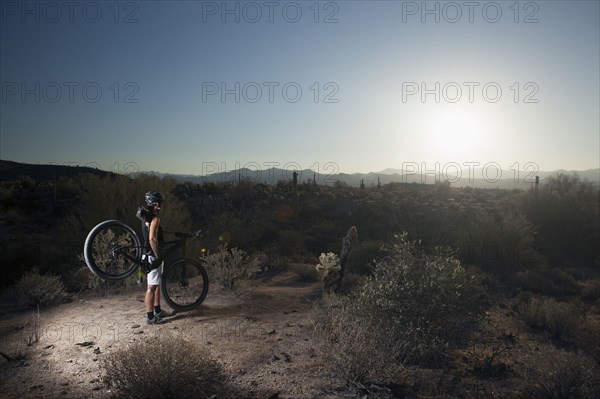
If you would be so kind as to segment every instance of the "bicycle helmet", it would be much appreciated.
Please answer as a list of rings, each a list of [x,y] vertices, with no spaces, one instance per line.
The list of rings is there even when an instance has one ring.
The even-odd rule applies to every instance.
[[[145,201],[147,205],[153,205],[157,203],[161,203],[164,202],[164,197],[161,193],[153,191],[149,191],[145,193]]]

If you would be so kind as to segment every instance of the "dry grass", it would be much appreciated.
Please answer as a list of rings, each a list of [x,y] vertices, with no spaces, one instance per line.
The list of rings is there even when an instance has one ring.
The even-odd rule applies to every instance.
[[[550,349],[535,361],[530,373],[524,393],[528,398],[561,399],[590,399],[597,398],[600,391],[600,369],[594,360],[580,353],[573,353],[554,349]]]
[[[378,327],[367,320],[355,317],[350,313],[344,310],[344,300],[331,295],[315,306],[315,320],[316,332],[319,344],[319,349],[325,359],[332,364],[337,375],[347,383],[352,384],[371,382],[391,382],[396,378],[401,367],[396,360],[402,357],[405,348],[399,343],[392,340],[392,335],[378,330]]]
[[[210,279],[219,282],[225,289],[234,289],[239,282],[250,278],[256,274],[260,269],[258,259],[249,257],[245,251],[237,248],[229,248],[226,244],[221,246],[212,254],[202,255],[201,260],[210,275]]]
[[[540,298],[534,297],[529,302],[522,305],[521,313],[524,319],[529,326],[542,329],[548,332],[552,338],[564,340],[570,339],[574,336],[581,321],[581,317],[579,309],[575,305],[568,303],[558,302],[550,298]]]
[[[220,395],[224,393],[225,378],[220,365],[210,357],[208,351],[197,345],[180,338],[170,337],[148,339],[144,342],[139,342],[127,348],[111,354],[104,363],[105,381],[116,389],[124,398],[207,398],[213,395]]]
[[[21,277],[15,286],[15,293],[20,302],[29,307],[53,304],[62,301],[66,296],[64,285],[60,280],[60,276],[48,275],[43,275],[34,269]]]

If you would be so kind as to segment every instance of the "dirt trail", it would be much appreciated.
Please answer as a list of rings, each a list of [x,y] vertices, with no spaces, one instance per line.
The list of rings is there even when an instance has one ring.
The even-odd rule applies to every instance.
[[[215,359],[222,364],[233,385],[249,397],[268,398],[278,393],[280,398],[307,398],[324,397],[332,383],[327,370],[321,370],[314,346],[313,329],[311,318],[311,302],[321,295],[321,283],[301,283],[295,273],[288,272],[254,281],[238,295],[223,291],[213,285],[206,300],[199,309],[170,317],[164,325],[152,326],[145,325],[143,299],[144,288],[135,287],[120,293],[111,293],[104,297],[88,296],[41,312],[42,328],[39,342],[26,348],[26,359],[8,362],[2,359],[0,365],[0,398],[104,398],[114,396],[102,382],[101,361],[109,354],[137,341],[168,334],[192,341],[207,347]],[[0,346],[2,352],[13,353],[30,327],[22,327],[32,320],[32,312],[1,315]]]

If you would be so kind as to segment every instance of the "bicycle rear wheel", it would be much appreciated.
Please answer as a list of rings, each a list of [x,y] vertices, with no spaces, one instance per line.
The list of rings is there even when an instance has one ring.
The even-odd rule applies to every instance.
[[[134,273],[141,260],[142,250],[139,239],[133,229],[124,223],[118,220],[109,220],[101,223],[94,227],[87,236],[84,246],[84,255],[86,264],[93,273],[104,280],[114,281],[123,279]]]
[[[192,310],[203,302],[208,292],[209,283],[207,274],[204,268],[198,261],[187,258],[183,258],[178,260],[166,267],[162,275],[161,284],[161,294],[166,303],[175,310],[182,311]]]

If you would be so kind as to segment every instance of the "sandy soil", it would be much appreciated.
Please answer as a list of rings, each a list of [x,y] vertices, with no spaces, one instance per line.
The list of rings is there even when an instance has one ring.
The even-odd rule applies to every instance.
[[[233,385],[248,397],[265,398],[305,398],[328,397],[338,383],[331,376],[331,370],[322,369],[315,350],[311,314],[312,301],[321,296],[321,283],[301,283],[295,273],[288,272],[254,281],[239,293],[225,292],[213,284],[205,301],[197,310],[172,315],[164,325],[146,326],[143,299],[144,287],[137,287],[100,297],[92,295],[76,298],[71,302],[41,311],[41,336],[39,342],[27,347],[22,338],[31,330],[32,312],[1,314],[0,351],[15,356],[18,352],[26,354],[24,359],[8,361],[0,359],[0,398],[105,398],[115,396],[103,382],[102,361],[109,354],[137,341],[156,336],[172,334],[207,346],[215,359],[222,364]]]

